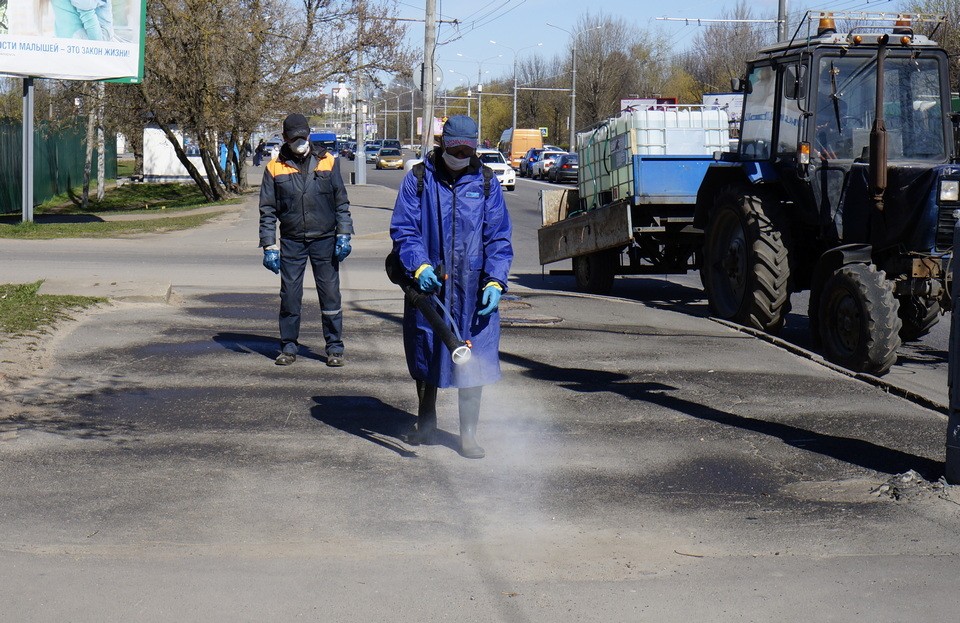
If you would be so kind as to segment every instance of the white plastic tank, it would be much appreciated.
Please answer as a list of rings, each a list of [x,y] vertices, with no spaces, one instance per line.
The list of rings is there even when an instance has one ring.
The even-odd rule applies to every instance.
[[[579,187],[581,199],[588,209],[629,197],[633,192],[633,155],[658,155],[708,155],[729,149],[729,125],[726,111],[699,105],[669,105],[640,110],[627,109],[596,128],[577,135],[578,152],[580,156]]]

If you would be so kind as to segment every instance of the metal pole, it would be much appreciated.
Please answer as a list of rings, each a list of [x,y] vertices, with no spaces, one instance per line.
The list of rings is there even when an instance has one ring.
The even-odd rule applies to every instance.
[[[356,131],[357,147],[354,164],[355,176],[355,183],[359,185],[366,185],[366,178],[365,133],[366,121],[364,111],[363,82],[362,72],[363,62],[362,43],[364,7],[360,4],[358,15],[357,50],[357,72],[356,107],[357,122]]]
[[[788,30],[787,25],[787,11],[786,7],[787,3],[786,0],[779,0],[778,7],[778,41],[783,42],[787,40],[787,34]]]
[[[479,81],[479,69],[478,72],[478,82],[477,86],[478,100],[478,137],[481,142],[483,141],[482,126],[482,85]]]
[[[423,110],[423,125],[421,139],[421,156],[425,159],[433,148],[434,132],[433,126],[435,89],[434,76],[434,62],[436,43],[436,0],[425,0],[425,17],[424,54],[425,58],[423,74],[424,81],[423,88],[424,99]]]
[[[571,105],[569,135],[569,145],[568,150],[572,152],[576,151],[576,83],[577,61],[577,37],[573,37],[572,70]]]
[[[960,281],[955,277],[952,281],[951,293],[953,304],[951,314],[951,324],[949,338],[948,378],[949,398],[949,405],[946,444],[945,477],[949,484],[960,484]],[[952,213],[955,219],[953,248],[954,258],[960,251],[960,209]]]
[[[396,127],[395,138],[399,141],[401,135],[400,128],[400,100],[401,96],[398,92],[397,98],[396,119]]]
[[[412,146],[414,143],[414,132],[415,120],[414,116],[415,102],[415,89],[411,89],[410,93],[411,99],[410,124],[410,145]]]
[[[22,222],[33,222],[33,211],[34,189],[33,185],[34,173],[34,80],[31,76],[23,79],[22,151]]]
[[[518,91],[517,76],[517,59],[515,51],[514,56],[513,71],[514,75],[513,96],[512,130],[511,131],[511,154],[512,152],[512,145],[514,140],[517,127],[517,95]]]

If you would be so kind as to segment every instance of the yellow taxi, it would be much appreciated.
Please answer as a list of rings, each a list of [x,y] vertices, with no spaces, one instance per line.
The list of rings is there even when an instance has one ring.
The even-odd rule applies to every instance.
[[[381,148],[377,153],[375,160],[375,168],[379,170],[382,169],[403,169],[403,162],[401,150],[396,148]]]

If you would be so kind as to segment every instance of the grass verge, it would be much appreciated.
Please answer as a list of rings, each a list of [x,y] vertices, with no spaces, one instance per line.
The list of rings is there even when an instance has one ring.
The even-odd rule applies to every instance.
[[[160,183],[138,183],[108,188],[102,201],[97,202],[92,195],[86,211],[74,204],[66,194],[57,195],[35,208],[35,214],[57,214],[61,215],[76,214],[155,214],[160,211],[175,211],[231,203],[236,203],[236,198],[214,203],[208,203],[198,187],[194,184]],[[78,187],[73,191],[78,198],[82,189]],[[95,185],[90,189],[95,193]]]
[[[43,281],[27,284],[0,284],[0,337],[13,337],[42,332],[59,320],[72,318],[70,312],[80,310],[106,302],[106,298],[65,295],[42,295],[37,293]]]
[[[37,223],[23,222],[15,224],[0,224],[0,238],[29,239],[82,238],[109,238],[151,233],[160,233],[197,227],[222,214],[219,210],[218,212],[146,220],[124,221],[98,221],[67,223]]]

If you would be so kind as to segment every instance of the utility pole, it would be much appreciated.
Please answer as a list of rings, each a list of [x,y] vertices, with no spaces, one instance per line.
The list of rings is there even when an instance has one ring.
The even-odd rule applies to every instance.
[[[34,167],[34,80],[31,76],[23,79],[22,155],[22,222],[33,222],[33,211],[34,189],[33,185]]]
[[[547,22],[547,25],[567,33],[571,37],[572,43],[572,71],[571,94],[571,109],[569,123],[569,151],[576,151],[576,84],[577,62],[577,51],[578,39],[580,35],[591,30],[596,30],[602,28],[599,26],[585,29],[575,33]]]
[[[511,132],[511,144],[515,134],[517,123],[517,96],[518,92],[517,71],[517,56],[519,52],[535,47],[542,46],[542,42],[516,50],[509,46],[490,39],[490,44],[498,45],[511,51],[513,58],[513,76],[514,80],[513,91],[513,110]]]
[[[363,21],[365,9],[363,2],[358,2],[358,11],[357,44],[356,105],[356,124],[355,131],[357,143],[357,149],[355,153],[355,169],[354,182],[359,185],[366,185],[365,132],[366,121],[364,107],[362,67],[363,67]]]
[[[424,97],[423,110],[423,125],[421,139],[421,155],[424,160],[433,148],[434,136],[434,105],[435,93],[434,70],[436,39],[436,0],[426,0],[425,5],[424,60],[423,73],[423,93]]]
[[[410,143],[411,147],[414,143],[415,123],[414,108],[415,110],[415,93],[416,89],[411,89],[410,93],[411,97],[410,122]]]
[[[779,0],[778,7],[778,41],[783,42],[787,41],[788,37],[787,12],[787,0]]]

